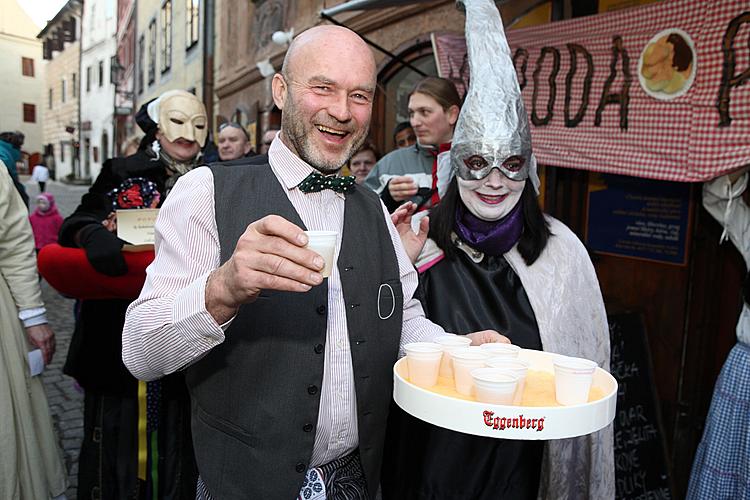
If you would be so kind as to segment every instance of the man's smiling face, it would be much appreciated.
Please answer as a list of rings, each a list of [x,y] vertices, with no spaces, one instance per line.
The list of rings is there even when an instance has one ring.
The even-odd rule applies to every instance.
[[[302,39],[289,58],[284,76],[277,74],[274,78],[274,97],[282,111],[282,140],[303,160],[323,173],[334,173],[344,165],[365,140],[370,122],[376,77],[374,61],[369,49],[356,34],[347,30],[337,29],[325,30],[319,29]]]

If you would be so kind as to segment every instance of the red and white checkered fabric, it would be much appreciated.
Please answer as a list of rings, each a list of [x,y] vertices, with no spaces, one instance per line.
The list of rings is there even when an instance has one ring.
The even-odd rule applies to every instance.
[[[706,181],[750,163],[750,82],[731,89],[729,112],[732,121],[729,126],[719,127],[720,116],[717,105],[724,61],[722,42],[730,22],[750,9],[748,0],[672,0],[661,3],[507,32],[512,53],[523,47],[529,54],[523,92],[527,113],[532,114],[533,75],[543,47],[555,47],[560,53],[560,66],[556,78],[556,92],[552,119],[545,125],[532,127],[533,148],[540,163],[551,165],[664,180],[689,182]],[[697,71],[691,88],[681,96],[669,101],[653,98],[644,91],[638,79],[638,63],[641,53],[654,36],[664,29],[680,29],[689,35],[695,46]],[[571,60],[567,44],[580,44],[592,55],[594,70],[588,104],[583,120],[573,128],[564,127],[564,106],[567,76]],[[628,56],[631,79],[626,130],[620,128],[620,104],[608,104],[604,109],[600,126],[594,126],[595,115],[612,62],[612,43],[615,36],[621,37]],[[435,37],[435,46],[441,75],[457,79],[466,48],[453,35]],[[736,61],[734,75],[750,70],[750,22],[741,24],[733,45]],[[552,58],[548,54],[538,76],[537,116],[545,117],[550,94],[549,76],[552,70]],[[579,56],[577,70],[571,85],[570,115],[574,115],[580,107],[586,65]],[[617,76],[609,91],[620,93],[624,81],[622,59],[617,63]]]

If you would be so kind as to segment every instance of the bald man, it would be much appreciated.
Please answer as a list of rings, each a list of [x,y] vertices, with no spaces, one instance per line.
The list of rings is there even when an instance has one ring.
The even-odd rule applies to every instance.
[[[199,497],[220,499],[367,498],[376,496],[387,415],[392,393],[392,367],[404,343],[431,339],[446,332],[424,318],[420,303],[414,297],[418,277],[381,202],[371,190],[354,188],[353,179],[340,178],[339,171],[367,137],[376,83],[376,68],[371,51],[355,33],[342,27],[320,26],[301,33],[290,46],[281,72],[272,78],[273,99],[282,112],[282,128],[266,155],[243,160],[255,168],[237,168],[238,162],[199,168],[181,177],[161,211],[156,225],[157,253],[141,295],[129,308],[123,338],[124,362],[137,377],[149,380],[183,369],[192,399],[192,426],[199,473]],[[307,247],[306,229],[338,232],[333,270],[324,278],[322,257]],[[470,334],[476,342],[501,340],[496,331]]]

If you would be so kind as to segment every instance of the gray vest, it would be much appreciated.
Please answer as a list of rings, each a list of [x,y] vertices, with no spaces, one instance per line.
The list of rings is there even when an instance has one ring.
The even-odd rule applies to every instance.
[[[306,293],[263,291],[254,303],[243,305],[226,333],[226,340],[185,371],[192,398],[192,426],[196,457],[200,473],[212,496],[218,500],[243,499],[293,500],[298,495],[313,449],[323,375],[327,317],[327,281]],[[397,260],[377,195],[361,187],[346,196],[343,236],[338,263],[344,297],[356,392],[360,456],[370,492],[374,496],[379,480],[385,428],[392,391],[392,366],[397,358],[402,325],[403,297]],[[216,220],[221,249],[221,263],[228,260],[247,225],[269,214],[277,214],[303,228],[303,223],[263,157],[228,166],[219,164],[211,166],[214,175]],[[392,310],[392,316],[384,320],[379,317]]]

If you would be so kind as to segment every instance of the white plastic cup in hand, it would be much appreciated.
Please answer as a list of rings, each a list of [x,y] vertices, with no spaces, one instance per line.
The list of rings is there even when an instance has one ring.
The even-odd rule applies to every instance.
[[[518,384],[518,377],[510,372],[502,369],[485,367],[471,370],[471,375],[474,385],[476,401],[492,404],[509,404],[513,403]]]
[[[468,396],[472,395],[473,385],[473,380],[470,373],[473,369],[485,367],[485,362],[489,357],[488,352],[478,347],[465,347],[451,351],[451,355],[454,373],[454,381],[456,390],[461,394]]]
[[[479,346],[486,350],[490,353],[493,358],[496,357],[517,358],[520,352],[521,348],[517,345],[505,343],[485,343]]]
[[[423,388],[430,388],[437,384],[439,368],[443,354],[442,347],[438,344],[430,342],[417,342],[407,344],[403,347],[406,354],[409,373],[409,378],[412,383]]]
[[[334,257],[337,237],[338,233],[335,231],[304,231],[308,238],[307,248],[319,254],[325,260],[325,265],[321,273],[323,277],[329,277],[334,263]]]
[[[513,400],[513,405],[520,405],[522,401],[525,384],[530,363],[524,360],[516,358],[494,357],[487,360],[485,363],[487,367],[498,369],[511,374],[518,378],[518,383]]]
[[[459,335],[444,335],[434,339],[435,343],[440,344],[443,350],[443,355],[438,376],[453,379],[453,368],[450,353],[457,349],[468,347],[471,343],[471,339],[465,336]]]
[[[588,402],[589,393],[593,380],[593,375],[598,365],[593,361],[581,358],[569,357],[561,357],[553,361],[555,376],[555,383],[556,399],[559,404],[566,406],[581,404]]]

